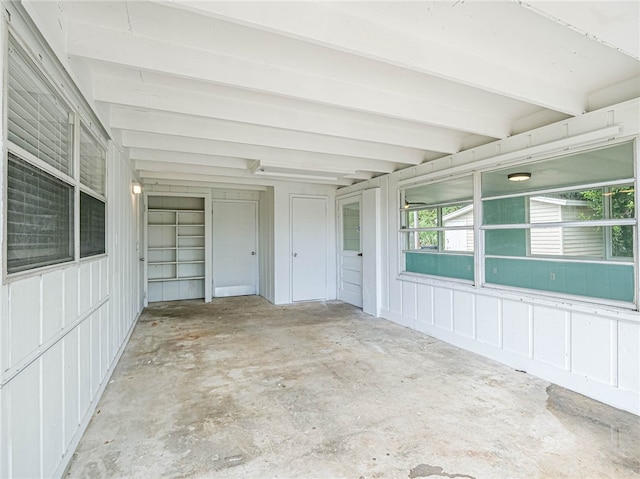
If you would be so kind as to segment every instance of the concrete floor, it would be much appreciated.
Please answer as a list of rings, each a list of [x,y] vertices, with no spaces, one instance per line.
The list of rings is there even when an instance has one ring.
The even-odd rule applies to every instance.
[[[320,478],[524,478],[543,477],[600,478],[640,477],[640,418],[604,405],[541,380],[386,321],[369,317],[351,306],[337,302],[274,306],[259,297],[215,299],[210,305],[192,301],[154,304],[145,311],[79,446],[67,476],[76,478],[119,477]]]

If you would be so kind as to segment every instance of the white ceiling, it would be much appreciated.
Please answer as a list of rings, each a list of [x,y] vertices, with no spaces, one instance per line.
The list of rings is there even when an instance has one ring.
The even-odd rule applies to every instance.
[[[258,185],[274,179],[344,185],[380,175],[640,96],[640,2],[455,1],[367,2],[220,2],[174,0],[166,1],[133,1],[27,2],[30,13],[49,19],[50,34],[63,39],[64,55],[114,133],[114,139],[125,147],[145,183],[167,183],[175,180]]]

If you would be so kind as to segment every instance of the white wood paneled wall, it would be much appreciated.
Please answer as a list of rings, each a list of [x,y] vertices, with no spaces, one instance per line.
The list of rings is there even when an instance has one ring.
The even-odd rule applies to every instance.
[[[635,138],[640,132],[640,101],[634,100],[609,109],[595,112],[494,143],[339,190],[338,197],[371,187],[379,187],[381,191],[382,253],[382,317],[553,382],[619,408],[640,414],[640,316],[638,312],[595,304],[557,300],[539,295],[467,285],[450,281],[401,274],[398,245],[399,205],[398,182],[421,176],[426,178],[453,172],[471,171],[490,164],[492,156],[513,152],[577,135],[616,125],[620,126],[619,138]],[[636,144],[636,162],[639,155]]]
[[[111,147],[109,155],[108,255],[59,267],[44,273],[10,281],[2,286],[2,306],[0,320],[0,368],[2,380],[0,392],[0,477],[60,477],[86,427],[141,309],[139,285],[139,261],[136,249],[138,221],[138,198],[131,194],[131,184],[134,179],[127,163]]]

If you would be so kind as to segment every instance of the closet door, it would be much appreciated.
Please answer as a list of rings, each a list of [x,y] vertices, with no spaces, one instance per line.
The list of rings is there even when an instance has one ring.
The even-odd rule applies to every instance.
[[[257,203],[252,201],[214,201],[212,208],[213,220],[212,224],[213,230],[213,289],[215,297],[250,295],[257,294],[258,286]]]

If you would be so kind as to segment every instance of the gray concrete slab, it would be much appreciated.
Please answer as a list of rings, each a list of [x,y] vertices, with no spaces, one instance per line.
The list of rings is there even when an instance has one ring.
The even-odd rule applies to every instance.
[[[81,441],[67,475],[74,478],[122,477],[307,478],[529,478],[533,477],[602,478],[640,477],[640,417],[615,409],[385,320],[373,318],[346,304],[335,302],[275,306],[258,297],[216,299],[210,305],[192,301],[156,304],[146,309]]]

